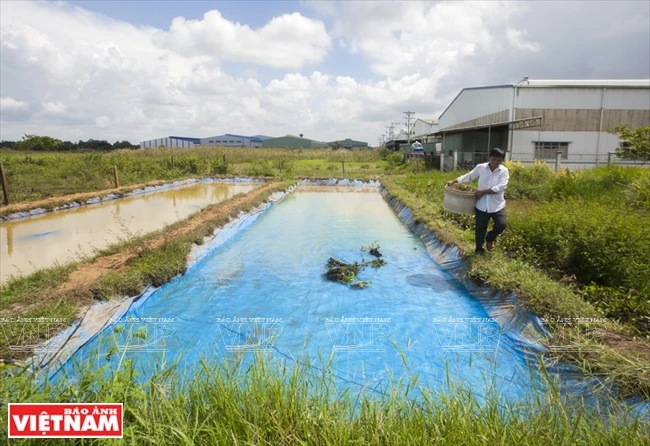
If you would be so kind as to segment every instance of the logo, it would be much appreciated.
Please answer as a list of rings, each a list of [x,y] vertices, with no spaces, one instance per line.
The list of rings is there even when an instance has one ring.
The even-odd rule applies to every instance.
[[[329,336],[335,352],[382,352],[386,350],[385,341],[390,333],[390,318],[343,318],[325,318],[325,325]]]
[[[433,318],[433,325],[439,343],[443,351],[448,352],[464,352],[468,353],[491,352],[497,351],[502,331],[498,323],[493,318],[479,318],[477,317],[465,318]]]
[[[97,404],[35,403],[8,403],[8,438],[123,438],[123,403]]]
[[[266,318],[260,317],[246,318],[234,317],[230,318],[220,317],[217,320],[217,325],[221,339],[227,351],[233,353],[261,352],[266,353],[273,352],[275,343],[283,330],[283,318]]]

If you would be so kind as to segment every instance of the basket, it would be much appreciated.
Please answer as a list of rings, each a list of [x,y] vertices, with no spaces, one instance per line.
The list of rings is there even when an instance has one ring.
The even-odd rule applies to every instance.
[[[469,191],[462,191],[456,188],[445,185],[445,193],[443,203],[443,208],[450,212],[460,214],[474,214],[476,199],[474,194],[477,189],[471,186],[467,186],[473,190]]]

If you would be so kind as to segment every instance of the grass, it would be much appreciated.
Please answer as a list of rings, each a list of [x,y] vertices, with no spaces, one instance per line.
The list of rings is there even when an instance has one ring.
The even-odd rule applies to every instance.
[[[367,178],[382,174],[387,166],[379,150],[366,150],[352,151],[348,150],[266,149],[251,149],[208,147],[176,149],[117,150],[109,152],[64,153],[22,152],[10,150],[0,150],[0,160],[4,165],[13,204],[76,193],[114,188],[113,166],[118,168],[120,185],[127,186],[146,183],[156,180],[174,180],[209,176],[238,175],[285,177],[293,175],[306,176],[330,176],[343,177],[342,162],[346,164],[346,174]]]
[[[562,399],[550,380],[530,400],[519,403],[507,403],[493,393],[480,402],[468,388],[451,385],[442,392],[434,392],[419,385],[417,376],[409,376],[376,393],[367,388],[339,387],[330,363],[321,368],[313,368],[307,361],[288,363],[258,356],[244,360],[202,361],[193,374],[186,375],[173,366],[148,373],[150,378],[143,380],[131,359],[122,358],[120,367],[92,369],[87,364],[75,373],[76,379],[64,379],[38,387],[28,372],[5,368],[0,390],[3,400],[26,402],[46,401],[51,402],[82,401],[88,403],[124,402],[124,440],[49,439],[52,444],[116,444],[126,442],[130,444],[191,445],[197,444],[314,445],[386,445],[457,444],[478,445],[510,444],[543,445],[551,444],[646,445],[650,429],[648,421],[630,415],[627,408],[613,400],[597,411],[579,402],[569,402]],[[0,423],[0,436],[6,436],[7,423]],[[40,440],[21,440],[21,444],[37,444]],[[0,411],[6,417],[7,405],[1,404]]]

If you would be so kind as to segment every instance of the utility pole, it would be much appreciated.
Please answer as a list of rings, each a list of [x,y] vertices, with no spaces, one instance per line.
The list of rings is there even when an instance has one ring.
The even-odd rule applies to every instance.
[[[409,111],[405,111],[407,112],[402,112],[407,115],[406,120],[407,129],[408,137],[408,143],[410,146],[411,140],[411,116],[415,114],[415,112]]]

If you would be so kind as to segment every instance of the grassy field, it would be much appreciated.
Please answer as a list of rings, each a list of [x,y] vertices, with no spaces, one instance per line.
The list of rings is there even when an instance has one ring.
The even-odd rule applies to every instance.
[[[37,388],[28,373],[6,373],[0,384],[2,399],[25,402],[47,401],[52,402],[82,401],[88,403],[124,402],[124,440],[48,440],[53,444],[99,444],[222,445],[426,445],[430,444],[467,445],[539,445],[562,444],[617,445],[646,445],[650,429],[649,421],[630,415],[625,407],[613,400],[605,403],[597,412],[579,401],[563,400],[550,381],[541,385],[536,395],[519,403],[506,403],[495,394],[488,394],[481,403],[468,388],[451,385],[443,392],[435,393],[419,385],[417,376],[407,377],[377,393],[369,388],[340,388],[330,364],[317,370],[305,362],[278,362],[269,357],[246,357],[227,362],[203,361],[193,376],[185,376],[172,366],[161,370],[143,383],[133,362],[125,357],[120,369],[113,371],[106,366],[92,370],[86,366],[79,370],[74,380],[63,380]],[[5,437],[7,424],[0,422],[0,436]],[[40,444],[40,440],[21,440],[20,444]],[[3,418],[7,416],[7,405],[1,404]]]
[[[621,395],[650,396],[650,224],[650,173],[642,168],[602,168],[580,173],[555,173],[539,163],[530,168],[510,163],[511,181],[506,193],[509,223],[496,251],[483,256],[473,256],[473,217],[450,214],[441,208],[444,183],[460,173],[423,172],[377,150],[360,151],[198,149],[180,152],[167,149],[77,154],[30,154],[0,151],[14,199],[26,201],[112,187],[112,166],[118,166],[122,185],[213,175],[265,176],[284,181],[272,190],[284,189],[299,177],[376,178],[443,242],[457,245],[466,255],[469,277],[501,291],[514,293],[541,317],[606,317],[596,338],[583,336],[580,323],[549,326],[557,343],[567,342],[579,348],[556,357],[615,383]],[[203,370],[189,388],[177,387],[164,403],[154,383],[148,391],[131,382],[126,371],[111,378],[118,381],[122,393],[115,394],[114,382],[93,374],[84,394],[60,387],[35,390],[23,374],[2,389],[5,399],[14,401],[75,399],[90,402],[110,397],[131,404],[130,421],[135,427],[126,436],[135,443],[177,443],[326,444],[417,444],[439,441],[443,436],[464,444],[473,444],[469,438],[477,438],[477,444],[581,442],[592,444],[643,444],[640,432],[648,426],[624,425],[578,411],[569,413],[562,402],[542,400],[514,411],[529,414],[522,419],[502,415],[497,402],[478,407],[465,392],[416,403],[407,398],[375,401],[362,399],[361,410],[351,410],[345,399],[334,398],[342,407],[309,397],[324,390],[314,377],[292,387],[290,377],[255,375],[239,377],[249,384],[251,395],[230,382],[214,382]],[[140,251],[121,270],[106,272],[87,285],[60,293],[59,288],[73,272],[94,260],[55,267],[0,285],[0,316],[55,317],[71,322],[81,307],[95,300],[122,294],[138,294],[146,284],[161,284],[185,270],[185,258],[192,244],[241,211],[262,203],[271,191],[219,215],[182,238],[164,236],[191,220],[195,215],[162,231],[116,245],[98,254],[97,259],[134,248]],[[263,389],[260,383],[278,393],[263,415],[247,408],[247,402]],[[214,403],[230,397],[232,404],[218,409],[230,414],[225,420],[215,416]],[[152,250],[144,247],[147,241],[162,235],[166,242]],[[7,342],[0,346],[0,357],[10,357]],[[187,395],[208,395],[194,404]],[[346,424],[335,421],[347,412]]]
[[[146,183],[155,180],[175,180],[187,178],[214,176],[266,176],[289,177],[294,176],[317,177],[342,177],[373,178],[385,173],[389,166],[378,150],[347,151],[284,149],[242,149],[201,147],[193,149],[174,149],[118,150],[108,152],[66,153],[20,152],[9,150],[0,150],[0,160],[5,167],[12,203],[37,200],[80,192],[97,191],[115,187],[113,168],[117,166],[120,186]]]

